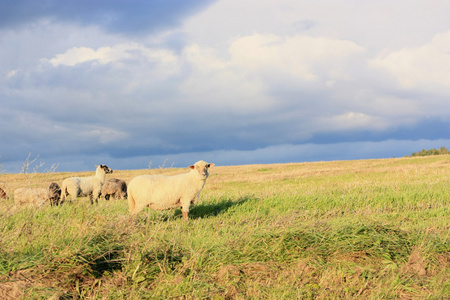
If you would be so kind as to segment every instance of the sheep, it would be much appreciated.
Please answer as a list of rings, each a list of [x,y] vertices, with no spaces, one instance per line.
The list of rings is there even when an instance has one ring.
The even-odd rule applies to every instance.
[[[55,205],[59,205],[59,203],[61,195],[61,189],[59,185],[57,183],[53,182],[49,185],[48,192],[48,199],[50,203],[51,206]]]
[[[48,201],[49,201],[51,205],[58,205],[61,191],[57,183],[52,182],[48,189],[38,188],[37,189],[23,188],[16,189],[14,192],[14,201],[17,206],[28,204],[34,205],[39,207],[43,205]]]
[[[14,201],[16,205],[17,206],[26,205],[28,204],[34,206],[40,207],[44,205],[46,203],[48,192],[46,189],[39,188],[37,189],[23,188],[19,188],[14,191]]]
[[[109,200],[111,195],[115,198],[118,199],[125,199],[127,196],[127,186],[125,181],[120,179],[113,178],[109,178],[111,179],[106,180],[102,187],[101,194],[106,200]]]
[[[98,199],[101,193],[102,186],[105,180],[105,174],[109,174],[114,171],[105,165],[96,166],[96,175],[88,177],[73,177],[67,178],[62,182],[61,191],[61,198],[60,203],[62,204],[64,202],[67,195],[70,195],[73,202],[78,196],[89,196],[91,204],[93,204],[93,198],[98,204]]]
[[[189,206],[196,203],[209,175],[209,170],[214,164],[203,161],[199,161],[188,167],[192,170],[188,173],[173,176],[153,175],[143,175],[133,178],[128,185],[128,197],[129,213],[133,215],[137,214],[147,206],[155,210],[161,210],[172,209],[177,207],[181,207],[184,222],[188,220]]]
[[[5,192],[1,187],[0,189],[0,199],[6,199],[7,197]]]

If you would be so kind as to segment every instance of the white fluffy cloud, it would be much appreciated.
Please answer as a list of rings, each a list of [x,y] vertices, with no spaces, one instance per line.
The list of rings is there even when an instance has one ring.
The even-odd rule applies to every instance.
[[[416,89],[432,91],[438,91],[442,89],[450,92],[450,82],[448,74],[450,69],[450,30],[442,33],[437,33],[430,42],[414,47],[406,47],[397,51],[385,52],[370,62],[373,67],[384,69],[394,77],[401,85],[404,89]]]
[[[190,103],[201,105],[220,111],[235,113],[239,115],[256,113],[268,108],[271,104],[271,99],[264,92],[263,83],[257,78],[248,77],[246,68],[236,67],[231,60],[224,61],[218,58],[214,49],[204,47],[194,44],[185,48],[183,52],[184,63],[191,69],[189,76],[187,76],[180,86],[181,93],[186,96]]]
[[[305,35],[285,36],[255,34],[255,35],[243,37],[236,40],[230,45],[230,52],[234,64],[247,69],[268,72],[275,70],[283,71],[305,81],[314,81],[322,79],[329,80],[344,80],[353,75],[348,73],[349,68],[348,64],[353,60],[357,59],[360,54],[365,52],[364,48],[350,41],[326,38],[317,38]]]
[[[357,112],[349,112],[325,118],[319,118],[316,125],[324,131],[333,132],[338,132],[344,130],[352,130],[356,129],[363,130],[382,130],[387,128],[391,124],[387,124],[385,119],[381,117],[377,116],[368,115],[363,113]]]
[[[82,140],[86,139],[87,141],[97,140],[104,144],[107,144],[115,141],[124,139],[127,135],[126,133],[110,128],[98,126],[90,126],[83,131],[77,132],[72,132],[73,135],[78,137]]]
[[[72,66],[86,62],[92,61],[101,64],[107,64],[132,59],[137,55],[143,55],[148,61],[166,65],[177,64],[177,58],[169,49],[156,49],[148,48],[137,43],[128,43],[126,44],[119,44],[112,46],[101,47],[96,50],[88,47],[75,47],[68,49],[65,53],[59,54],[48,60],[53,66],[63,65]]]
[[[229,42],[228,49],[229,56],[225,59],[219,57],[219,51],[213,48],[203,47],[197,44],[190,45],[184,49],[182,59],[184,64],[188,65],[192,71],[181,86],[181,91],[195,102],[207,102],[215,107],[248,114],[272,111],[288,100],[279,98],[270,93],[270,89],[277,89],[276,84],[292,84],[294,89],[305,86],[310,89],[331,88],[338,81],[354,80],[352,71],[357,64],[364,63],[365,49],[350,41],[322,38],[316,38],[304,35],[292,36],[283,36],[255,34],[238,38]]]

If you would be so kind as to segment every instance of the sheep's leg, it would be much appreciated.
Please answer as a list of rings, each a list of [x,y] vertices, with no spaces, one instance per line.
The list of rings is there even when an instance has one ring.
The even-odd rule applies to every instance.
[[[183,221],[188,221],[188,212],[187,212],[183,210],[182,212],[183,216]]]
[[[59,201],[59,204],[62,205],[66,200],[66,198],[68,203],[69,201],[69,203],[75,200],[76,200],[77,193],[77,189],[71,189],[68,187],[63,187],[61,191],[61,197]]]
[[[192,201],[188,200],[182,200],[181,203],[181,208],[183,217],[183,221],[188,221],[188,218],[190,203]]]
[[[93,193],[90,193],[89,196],[90,202],[92,206],[93,204]]]
[[[64,202],[67,195],[66,193],[66,189],[64,187],[61,189],[61,193],[60,198],[58,202],[62,204]]]
[[[98,200],[101,196],[101,189],[99,190],[94,190],[93,193],[95,200],[96,204],[98,204]]]
[[[131,192],[130,190],[128,193],[128,197],[127,201],[128,199],[129,212],[130,214],[134,214],[135,210],[135,202]]]
[[[76,187],[68,187],[66,193],[66,197],[69,198],[68,196],[70,196],[70,200],[67,201],[70,202],[70,203],[76,201],[77,196],[80,194],[80,190]],[[61,203],[62,205],[62,202]]]
[[[66,201],[69,203],[71,203],[76,200],[76,195],[74,198],[73,194],[68,193],[66,196]],[[63,202],[65,202],[64,200]]]

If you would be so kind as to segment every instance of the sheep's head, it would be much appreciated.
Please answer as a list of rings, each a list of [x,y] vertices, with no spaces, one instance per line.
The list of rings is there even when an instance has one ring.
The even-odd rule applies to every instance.
[[[188,167],[191,169],[197,171],[201,178],[204,179],[208,178],[209,174],[209,168],[215,165],[212,163],[208,163],[204,161],[199,161],[192,165]]]
[[[60,200],[61,194],[61,189],[59,185],[57,183],[53,182],[49,185],[49,193],[48,191],[49,199],[51,205],[58,205]]]
[[[102,169],[106,175],[107,174],[113,173],[113,170],[108,167],[107,166],[102,164],[102,165],[97,166],[96,164],[97,170]]]
[[[61,189],[59,185],[57,183],[53,182],[49,185],[49,192],[51,192],[53,194],[59,194],[60,196],[61,192]]]

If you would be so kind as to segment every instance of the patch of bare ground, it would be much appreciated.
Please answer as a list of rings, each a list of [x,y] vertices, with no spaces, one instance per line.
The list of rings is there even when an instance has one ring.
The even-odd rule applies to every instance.
[[[26,281],[21,280],[23,281],[5,282],[0,283],[0,299],[9,300],[13,300],[18,299],[23,296],[23,291],[28,287],[32,285]]]
[[[218,283],[225,288],[222,295],[227,299],[235,299],[239,295],[254,298],[260,298],[263,296],[262,291],[254,288],[254,284],[268,286],[273,285],[277,278],[280,270],[280,267],[276,264],[257,262],[250,263],[245,263],[237,265],[231,264],[222,266],[216,274],[216,278]]]
[[[63,295],[56,286],[57,286],[57,282],[53,281],[56,280],[53,278],[49,281],[38,279],[33,275],[34,271],[32,270],[21,270],[9,274],[8,276],[0,276],[0,299],[5,300],[27,299],[27,292],[31,289],[40,289],[48,291],[48,295],[52,296],[54,297],[49,299],[59,299],[59,296]]]
[[[74,268],[66,272],[56,271],[41,273],[43,270],[38,271],[39,274],[35,274],[35,270],[23,270],[12,273],[7,276],[0,277],[0,300],[28,299],[28,295],[38,290],[40,295],[49,299],[73,298],[77,299],[76,295],[83,294],[82,288],[84,291],[84,295],[88,298],[94,293],[107,294],[110,288],[119,288],[127,284],[127,278],[123,273],[118,272],[97,278],[84,274],[81,268],[78,269]]]
[[[413,250],[410,256],[408,261],[402,269],[403,272],[414,274],[412,275],[425,276],[427,275],[427,263],[418,249],[414,249],[416,250]]]

